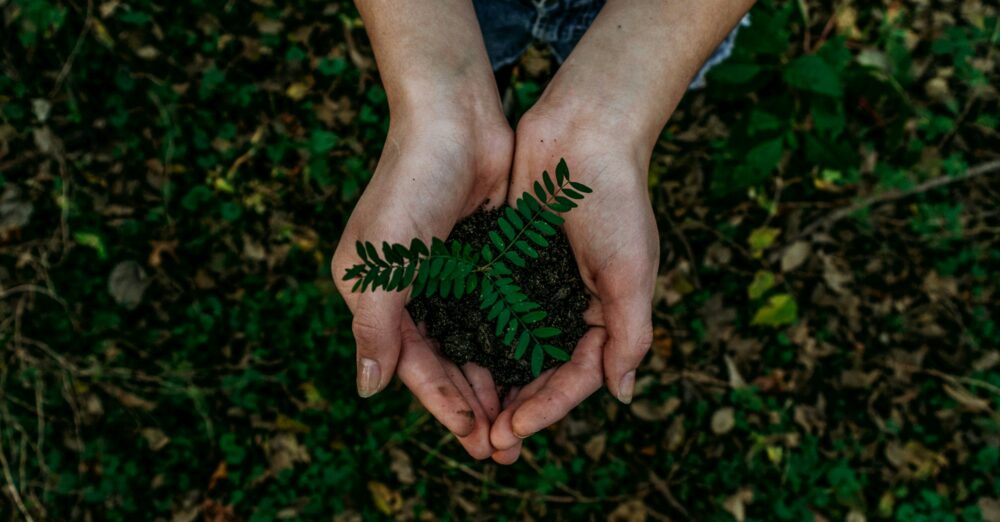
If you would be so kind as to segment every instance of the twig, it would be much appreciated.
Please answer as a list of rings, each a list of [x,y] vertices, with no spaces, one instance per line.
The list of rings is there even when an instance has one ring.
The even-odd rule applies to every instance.
[[[51,99],[59,90],[63,82],[68,75],[72,67],[73,63],[81,48],[85,37],[90,30],[92,23],[92,16],[93,0],[88,0],[86,13],[84,19],[83,27],[71,52],[66,61],[63,65],[56,79],[53,87],[49,95]]]
[[[484,474],[445,455],[441,454],[426,444],[412,437],[410,441],[431,456],[481,482],[490,484],[491,493],[503,496],[526,499],[533,499],[556,503],[593,503],[616,502],[623,497],[615,497],[601,498],[545,495],[532,492],[527,492],[497,484]]]
[[[1000,171],[1000,160],[995,160],[970,168],[964,173],[955,177],[942,176],[927,181],[907,190],[894,189],[865,198],[847,207],[838,209],[811,223],[789,242],[791,242],[808,237],[820,229],[824,229],[841,220],[859,211],[874,205],[897,200],[979,176],[993,174]]]
[[[9,464],[6,458],[2,438],[2,433],[0,433],[0,464],[6,484],[6,489],[10,497],[24,518],[29,522],[34,522],[34,519],[28,511],[23,501],[17,486],[16,485],[10,470]]]

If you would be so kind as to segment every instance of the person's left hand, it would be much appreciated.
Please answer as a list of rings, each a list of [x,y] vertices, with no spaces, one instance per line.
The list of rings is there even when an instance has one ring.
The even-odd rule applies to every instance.
[[[626,139],[628,132],[618,132],[613,123],[601,118],[590,119],[577,115],[563,118],[539,105],[523,117],[515,134],[515,159],[508,199],[511,203],[532,187],[546,169],[552,174],[561,157],[566,159],[572,180],[587,184],[594,190],[573,210],[565,214],[565,230],[582,277],[591,297],[585,317],[591,328],[579,342],[569,362],[545,372],[524,387],[513,389],[505,400],[504,409],[493,423],[490,436],[496,462],[508,464],[518,459],[522,439],[558,421],[604,383],[623,404],[632,400],[636,369],[652,342],[651,306],[659,257],[658,233],[647,190],[647,175],[650,151],[643,141]]]

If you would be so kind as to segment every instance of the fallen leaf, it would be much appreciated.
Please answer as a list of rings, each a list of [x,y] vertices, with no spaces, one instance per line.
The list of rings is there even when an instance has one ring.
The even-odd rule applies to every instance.
[[[151,450],[155,452],[160,450],[170,442],[170,438],[161,430],[158,428],[149,427],[151,428],[144,428],[140,431],[146,440]]]
[[[751,253],[753,257],[757,258],[761,257],[763,251],[772,245],[780,233],[780,229],[769,227],[761,227],[752,231],[748,239],[748,243],[751,248]]]
[[[788,294],[779,294],[771,297],[764,306],[759,309],[752,320],[752,324],[777,327],[794,323],[798,320],[797,309],[797,305],[794,299]]]
[[[10,231],[21,228],[28,224],[33,210],[33,204],[22,197],[22,192],[16,185],[8,184],[0,198],[0,236]]]
[[[604,453],[606,448],[607,435],[603,431],[590,439],[584,446],[585,453],[594,461],[599,461],[601,457]]]
[[[801,266],[807,259],[811,251],[810,243],[803,241],[797,241],[786,248],[782,254],[780,262],[782,272],[786,273],[794,270]]]
[[[641,500],[637,499],[633,499],[625,502],[617,506],[608,516],[607,520],[610,522],[645,522],[648,517],[648,510]]]
[[[145,270],[136,261],[126,260],[117,264],[109,277],[108,288],[111,295],[117,303],[130,310],[135,308],[140,304],[143,295],[149,283]]]
[[[993,498],[983,497],[978,500],[977,505],[979,508],[984,522],[1000,522],[1000,498]]]
[[[732,430],[735,426],[735,410],[731,407],[723,407],[716,411],[711,418],[711,428],[714,433],[718,435],[722,435]]]
[[[752,489],[743,487],[723,501],[723,508],[732,515],[737,522],[743,522],[746,518],[745,510],[747,505],[753,501],[753,493]]]
[[[372,496],[373,501],[377,509],[385,515],[392,515],[400,510],[403,503],[403,499],[399,492],[391,489],[383,483],[376,481],[368,481],[368,488]]]
[[[755,273],[754,278],[748,287],[747,291],[750,299],[758,299],[762,296],[775,285],[775,276],[771,271],[760,270]]]
[[[415,483],[415,476],[410,458],[403,450],[394,447],[389,450],[392,461],[389,468],[395,473],[398,480],[403,484],[411,484]]]
[[[664,420],[679,407],[681,402],[679,398],[672,397],[662,403],[649,399],[645,399],[634,401],[630,406],[631,412],[637,417],[643,420],[652,422]]]

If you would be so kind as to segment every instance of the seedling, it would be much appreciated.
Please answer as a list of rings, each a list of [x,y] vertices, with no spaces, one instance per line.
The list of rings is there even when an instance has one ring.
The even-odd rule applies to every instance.
[[[549,246],[549,239],[564,221],[560,215],[578,207],[574,200],[582,200],[592,189],[581,183],[572,181],[565,161],[561,159],[556,168],[555,181],[546,170],[533,186],[534,194],[526,192],[498,218],[496,229],[488,231],[489,242],[479,249],[460,241],[432,238],[430,249],[420,238],[412,238],[410,245],[382,243],[381,252],[370,242],[357,241],[356,248],[362,262],[347,269],[344,281],[356,279],[351,291],[400,291],[412,287],[412,297],[423,295],[458,299],[476,292],[489,321],[495,321],[495,335],[514,350],[514,358],[520,359],[530,352],[531,371],[536,377],[541,371],[546,355],[560,361],[569,360],[569,353],[545,341],[562,334],[561,329],[545,325],[547,313],[514,283],[508,263],[521,268],[530,267],[531,260],[539,258],[539,250]]]

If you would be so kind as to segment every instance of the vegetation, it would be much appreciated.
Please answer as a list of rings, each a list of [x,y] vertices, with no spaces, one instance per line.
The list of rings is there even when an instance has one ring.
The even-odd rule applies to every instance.
[[[521,255],[536,260],[539,256],[538,250],[550,245],[545,236],[554,236],[564,219],[557,214],[570,211],[591,189],[582,183],[571,181],[566,161],[561,159],[556,169],[556,181],[547,171],[542,174],[543,183],[536,180],[533,187],[535,195],[526,192],[498,218],[497,229],[488,232],[495,254],[488,243],[477,253],[471,245],[455,240],[445,241],[434,237],[430,249],[418,238],[413,238],[408,249],[404,244],[382,243],[382,258],[372,242],[356,242],[357,253],[363,262],[348,269],[343,277],[345,281],[356,280],[351,291],[377,290],[400,291],[412,286],[411,298],[426,295],[453,296],[456,300],[478,291],[482,309],[489,310],[487,318],[496,321],[495,335],[502,338],[505,345],[514,348],[514,357],[519,360],[531,349],[531,369],[535,376],[540,374],[546,354],[560,361],[569,360],[569,353],[544,341],[562,334],[560,328],[539,325],[549,314],[514,282],[508,262],[518,268],[527,268],[529,263]]]
[[[527,440],[520,462],[511,468],[471,461],[398,383],[366,402],[356,398],[350,315],[334,288],[328,263],[348,214],[378,160],[388,123],[385,99],[360,20],[349,2],[216,2],[0,0],[0,517],[42,520],[349,520],[437,518],[675,520],[852,520],[951,521],[996,520],[1000,495],[1000,293],[999,34],[995,1],[840,2],[762,0],[753,10],[753,25],[741,31],[733,58],[709,74],[707,89],[689,93],[663,132],[652,159],[649,186],[662,237],[653,348],[640,368],[635,399],[627,408],[600,391],[555,427]],[[544,50],[532,49],[516,69],[507,102],[515,118],[536,99],[555,66]]]

